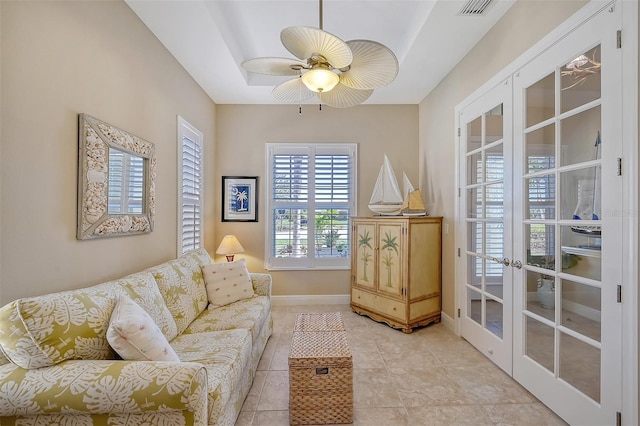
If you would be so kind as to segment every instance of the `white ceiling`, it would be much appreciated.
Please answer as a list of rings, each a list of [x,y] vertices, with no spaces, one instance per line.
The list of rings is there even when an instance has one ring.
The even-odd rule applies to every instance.
[[[319,26],[319,0],[174,0],[170,1],[124,0],[211,98],[216,104],[276,104],[270,93],[274,86],[291,77],[264,76],[245,72],[240,65],[244,60],[265,56],[294,58],[280,43],[280,31],[289,26]],[[419,104],[513,4],[516,0],[494,0],[481,16],[462,16],[458,13],[467,0],[323,0],[323,29],[346,41],[354,39],[367,39],[379,42],[390,48],[397,56],[400,68],[397,78],[388,86],[376,90],[364,104]]]

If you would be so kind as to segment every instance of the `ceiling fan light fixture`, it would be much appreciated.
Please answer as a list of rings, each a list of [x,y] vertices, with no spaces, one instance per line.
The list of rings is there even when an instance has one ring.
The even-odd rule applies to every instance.
[[[304,73],[301,78],[306,87],[313,92],[324,93],[333,89],[339,83],[339,76],[327,68],[323,67],[318,67]]]

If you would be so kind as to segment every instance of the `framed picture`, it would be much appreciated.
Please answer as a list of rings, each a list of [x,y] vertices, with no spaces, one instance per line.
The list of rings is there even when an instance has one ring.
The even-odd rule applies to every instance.
[[[225,222],[233,221],[258,222],[258,176],[222,176],[222,221]]]

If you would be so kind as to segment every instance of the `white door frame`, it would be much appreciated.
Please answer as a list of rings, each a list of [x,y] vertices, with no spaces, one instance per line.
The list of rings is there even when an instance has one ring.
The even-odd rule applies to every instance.
[[[622,335],[623,344],[622,369],[623,373],[622,394],[622,423],[631,425],[640,423],[640,413],[637,408],[640,397],[639,381],[640,319],[638,312],[640,305],[640,294],[638,287],[640,256],[638,241],[640,232],[639,176],[640,160],[638,145],[639,106],[638,101],[638,33],[639,8],[637,0],[618,0],[618,6],[623,8],[622,36],[624,52],[623,56],[622,73],[624,91],[622,100],[623,142],[623,186],[624,202],[622,214],[624,235],[631,235],[624,246],[622,298],[623,302],[622,313],[623,326]],[[459,151],[461,146],[458,134],[460,112],[467,106],[557,42],[589,18],[613,2],[604,0],[593,0],[586,5],[507,66],[456,106],[454,113],[455,126],[454,131],[456,168],[455,172],[456,188],[461,188],[463,183],[459,181],[460,172]],[[456,262],[455,279],[455,292],[456,310],[463,306],[464,292],[460,291],[459,279],[465,276],[465,271],[461,269],[461,262]],[[462,248],[463,236],[459,230],[464,230],[465,218],[459,214],[459,198],[455,197],[456,230],[455,234],[456,248]],[[455,332],[460,335],[460,320],[455,316]]]

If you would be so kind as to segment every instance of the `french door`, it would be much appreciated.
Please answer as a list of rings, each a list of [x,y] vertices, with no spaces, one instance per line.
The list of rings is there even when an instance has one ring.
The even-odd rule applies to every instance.
[[[514,257],[525,265],[514,276],[514,377],[543,402],[571,424],[616,424],[616,412],[621,412],[621,331],[621,305],[618,301],[618,286],[622,284],[622,216],[614,213],[622,211],[622,181],[618,171],[618,158],[622,157],[621,97],[621,50],[617,48],[617,32],[621,24],[620,6],[614,5],[603,10],[519,71],[514,77],[514,181],[517,186],[514,192]]]
[[[463,246],[465,252],[460,254],[465,280],[462,292],[464,301],[460,316],[461,335],[510,375],[512,367],[512,273],[509,259],[511,247],[512,177],[512,107],[511,103],[512,95],[511,78],[501,84],[460,112],[460,135],[463,147],[460,151],[459,162],[464,183],[460,205],[465,228],[466,242]]]
[[[623,193],[619,167],[622,149],[621,98],[621,51],[617,46],[621,17],[620,5],[612,3],[518,70],[511,77],[460,111],[459,168],[460,196],[458,216],[463,227],[458,268],[459,323],[461,335],[570,424],[615,424],[622,400],[622,311],[618,296],[622,282],[623,236],[622,229]]]

